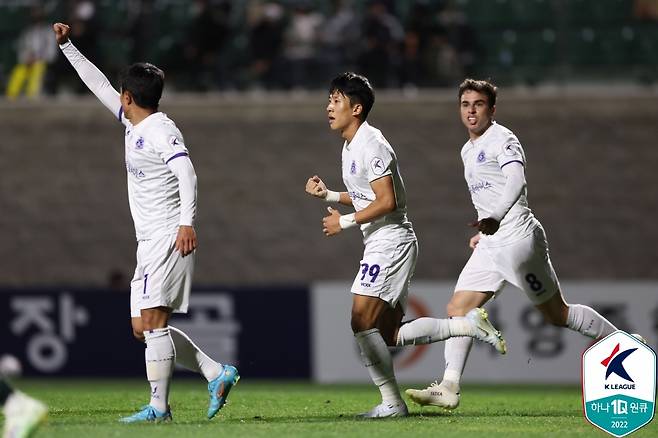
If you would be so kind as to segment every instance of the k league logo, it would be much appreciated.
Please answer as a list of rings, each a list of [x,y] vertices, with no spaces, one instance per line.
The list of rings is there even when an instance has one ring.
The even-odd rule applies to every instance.
[[[617,331],[596,343],[583,353],[582,365],[583,403],[585,416],[589,422],[612,435],[622,437],[635,431],[653,420],[656,395],[656,354],[651,348],[633,336],[621,331]]]

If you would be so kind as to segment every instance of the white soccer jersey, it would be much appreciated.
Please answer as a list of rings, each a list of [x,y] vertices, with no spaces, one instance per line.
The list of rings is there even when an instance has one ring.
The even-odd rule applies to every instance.
[[[121,112],[117,115],[125,126],[125,161],[127,173],[129,204],[135,226],[137,240],[150,239],[177,232],[181,216],[181,210],[178,179],[167,165],[171,160],[188,155],[181,132],[166,114],[159,112],[150,115],[134,127]]]
[[[357,131],[351,142],[345,142],[342,151],[342,177],[348,193],[356,211],[364,210],[376,197],[370,185],[371,182],[388,175],[392,176],[396,200],[396,210],[372,222],[360,225],[364,238],[364,242],[376,234],[377,238],[394,239],[401,241],[412,241],[416,239],[411,223],[407,220],[406,209],[406,193],[402,178],[400,174],[395,153],[390,145],[379,130],[364,122]]]
[[[512,163],[520,163],[526,165],[525,155],[522,147],[516,136],[508,129],[494,122],[478,139],[467,141],[461,150],[461,154],[464,165],[465,178],[470,192],[473,204],[478,213],[478,220],[491,216],[497,205],[506,183],[506,178],[502,171],[503,167]],[[526,236],[532,232],[538,223],[528,206],[527,197],[527,190],[524,188],[519,198],[503,218],[499,229],[495,234],[488,236],[483,236],[481,242],[491,246],[498,246],[507,244]]]

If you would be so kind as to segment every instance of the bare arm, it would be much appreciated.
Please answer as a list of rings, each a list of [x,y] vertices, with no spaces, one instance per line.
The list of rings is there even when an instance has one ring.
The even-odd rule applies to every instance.
[[[396,206],[395,194],[392,177],[389,175],[370,182],[372,188],[376,198],[365,208],[357,213],[341,216],[338,211],[329,208],[330,215],[323,219],[323,231],[328,237],[339,233],[342,229],[359,224],[371,222],[395,210]]]
[[[55,23],[53,26],[55,37],[63,53],[69,61],[85,84],[110,111],[117,117],[121,118],[119,113],[121,108],[120,95],[112,86],[105,75],[92,63],[69,41],[70,27],[62,23]]]
[[[355,219],[358,224],[362,224],[371,222],[395,210],[396,206],[395,191],[394,192],[393,180],[391,176],[386,176],[370,182],[370,184],[376,198],[364,209],[356,213]]]

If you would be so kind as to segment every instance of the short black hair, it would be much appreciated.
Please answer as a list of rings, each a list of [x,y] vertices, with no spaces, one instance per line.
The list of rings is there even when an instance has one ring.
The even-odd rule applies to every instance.
[[[478,80],[467,78],[461,83],[459,87],[458,98],[461,101],[462,96],[464,92],[469,90],[478,92],[484,94],[488,97],[488,107],[493,108],[496,103],[497,91],[497,87],[493,83],[488,80]]]
[[[365,121],[374,104],[375,98],[373,89],[370,83],[366,77],[352,72],[345,72],[333,79],[328,90],[330,95],[336,92],[348,97],[351,105],[361,104],[363,109],[360,117],[362,121]]]
[[[153,64],[147,63],[134,63],[122,71],[120,78],[121,91],[129,91],[135,102],[139,107],[157,110],[164,86],[164,72]]]

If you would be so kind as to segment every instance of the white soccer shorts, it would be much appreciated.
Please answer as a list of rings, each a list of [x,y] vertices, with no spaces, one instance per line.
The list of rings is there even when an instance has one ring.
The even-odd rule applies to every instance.
[[[194,265],[194,252],[184,257],[175,248],[176,234],[170,234],[156,239],[139,241],[137,251],[137,264],[134,276],[131,282],[131,317],[137,317],[141,316],[141,309],[148,309],[162,306],[171,308],[176,313],[186,313],[188,308]]]
[[[539,225],[532,233],[518,241],[505,246],[497,247],[488,247],[481,242],[477,245],[468,261],[464,267],[458,279],[455,291],[470,291],[493,292],[497,294],[509,283],[524,291],[534,305],[542,304],[551,298],[559,289],[559,282],[550,260],[547,240],[543,228]]]
[[[406,305],[410,281],[414,273],[418,252],[418,246],[417,241],[405,242],[400,242],[388,240],[374,240],[366,244],[360,266],[350,291],[355,294],[377,297],[389,303],[394,309],[399,302],[404,311]]]

